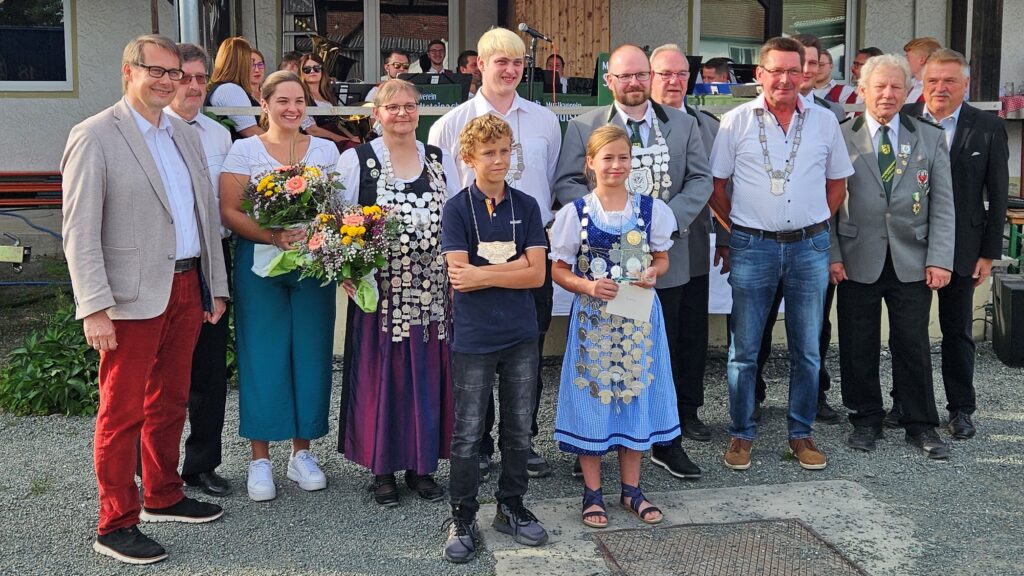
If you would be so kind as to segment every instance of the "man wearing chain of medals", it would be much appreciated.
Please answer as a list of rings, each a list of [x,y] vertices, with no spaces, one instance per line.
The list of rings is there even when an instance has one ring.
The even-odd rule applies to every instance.
[[[704,381],[708,344],[710,277],[711,268],[710,239],[713,221],[706,205],[690,228],[688,237],[690,280],[680,287],[679,325],[687,327],[679,334],[672,360],[673,377],[677,383],[676,392],[683,435],[693,440],[706,442],[711,440],[711,430],[699,419],[698,410],[704,403]],[[719,119],[708,112],[696,110],[685,102],[690,70],[686,56],[676,44],[665,44],[654,49],[650,56],[652,73],[651,96],[653,101],[663,106],[675,108],[695,118],[708,158],[719,127]],[[722,242],[716,236],[716,243]]]
[[[663,309],[669,352],[674,361],[681,353],[680,345],[683,332],[693,329],[680,321],[684,287],[689,282],[691,273],[688,239],[691,229],[711,195],[711,184],[707,153],[696,120],[687,113],[650,101],[652,74],[647,56],[639,47],[626,43],[612,52],[604,79],[613,92],[615,102],[611,105],[574,118],[568,125],[558,165],[555,184],[556,198],[565,206],[590,192],[590,185],[584,174],[586,144],[595,129],[613,122],[626,129],[631,141],[632,169],[626,184],[631,193],[647,195],[665,201],[672,210],[677,225],[668,254],[670,264],[669,271],[658,278],[656,287]],[[651,454],[652,461],[678,478],[700,478],[701,469],[690,460],[677,437],[665,445],[655,445]],[[619,261],[595,260],[590,266],[612,270],[626,263],[620,256]],[[683,387],[678,366],[672,366],[678,398]],[[680,405],[680,421],[696,418],[696,407],[691,414]]]
[[[481,36],[477,48],[477,62],[484,82],[476,96],[439,118],[430,129],[427,143],[441,148],[444,154],[460,159],[460,133],[471,120],[486,114],[493,114],[509,123],[513,132],[511,164],[505,180],[510,186],[527,194],[538,202],[543,226],[549,227],[555,218],[552,209],[552,186],[561,143],[561,133],[557,117],[547,109],[518,95],[516,89],[522,80],[526,48],[519,36],[505,28],[493,28]],[[538,349],[543,354],[545,334],[550,324],[552,307],[551,263],[547,261],[544,285],[533,290],[539,332]],[[490,431],[495,421],[493,399],[488,407],[480,459],[480,472],[485,477],[489,474],[490,459],[494,452],[494,443]],[[551,468],[548,462],[531,447],[528,468],[529,477],[542,477],[550,474]],[[473,169],[463,159],[457,163],[462,188],[468,188],[476,176]],[[537,391],[532,418],[532,437],[538,434],[537,415],[543,385],[538,363]]]
[[[795,39],[776,37],[762,46],[756,75],[764,94],[724,115],[710,158],[715,187],[710,204],[719,221],[730,231],[730,282],[733,292],[731,339],[728,360],[731,441],[724,458],[726,466],[735,470],[748,470],[757,426],[753,418],[756,365],[761,336],[777,286],[781,281],[787,306],[785,319],[790,359],[790,382],[788,427],[789,447],[804,469],[823,469],[828,463],[811,438],[816,412],[820,356],[818,346],[829,266],[829,221],[845,195],[845,179],[854,173],[839,126],[830,112],[819,106],[807,106],[797,91],[803,79],[804,47]],[[733,187],[732,195],[726,193],[730,179]]]

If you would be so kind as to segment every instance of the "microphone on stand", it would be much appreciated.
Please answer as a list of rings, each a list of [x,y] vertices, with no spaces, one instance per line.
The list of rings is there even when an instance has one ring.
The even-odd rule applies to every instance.
[[[531,36],[536,39],[546,41],[553,44],[553,40],[549,37],[538,31],[532,28],[527,24],[525,22],[521,22],[518,26],[518,30]]]

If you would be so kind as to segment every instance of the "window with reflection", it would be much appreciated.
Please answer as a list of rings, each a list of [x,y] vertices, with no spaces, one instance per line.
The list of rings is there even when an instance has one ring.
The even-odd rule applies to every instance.
[[[72,89],[71,47],[70,24],[67,17],[70,13],[70,0],[0,0],[0,91],[64,91]]]

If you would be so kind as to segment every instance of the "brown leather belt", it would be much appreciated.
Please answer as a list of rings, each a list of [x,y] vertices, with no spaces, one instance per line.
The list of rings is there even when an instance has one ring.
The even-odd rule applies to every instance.
[[[733,224],[732,229],[740,231],[764,239],[769,239],[781,243],[790,243],[804,240],[820,232],[828,229],[829,225],[829,221],[824,221],[798,230],[783,232],[766,231]]]
[[[175,260],[175,264],[174,273],[182,273],[187,272],[198,266],[199,262],[199,258],[188,258],[188,259]]]

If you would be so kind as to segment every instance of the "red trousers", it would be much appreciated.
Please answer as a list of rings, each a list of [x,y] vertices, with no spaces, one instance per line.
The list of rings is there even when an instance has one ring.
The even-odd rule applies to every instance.
[[[98,533],[103,534],[138,523],[140,505],[135,473],[139,457],[136,444],[140,439],[144,497],[147,508],[162,508],[174,505],[183,498],[182,481],[177,470],[180,442],[186,415],[192,357],[203,319],[198,270],[175,274],[167,307],[161,315],[147,320],[114,320],[117,349],[101,353],[99,377],[100,402],[94,438],[94,457],[100,503]]]

